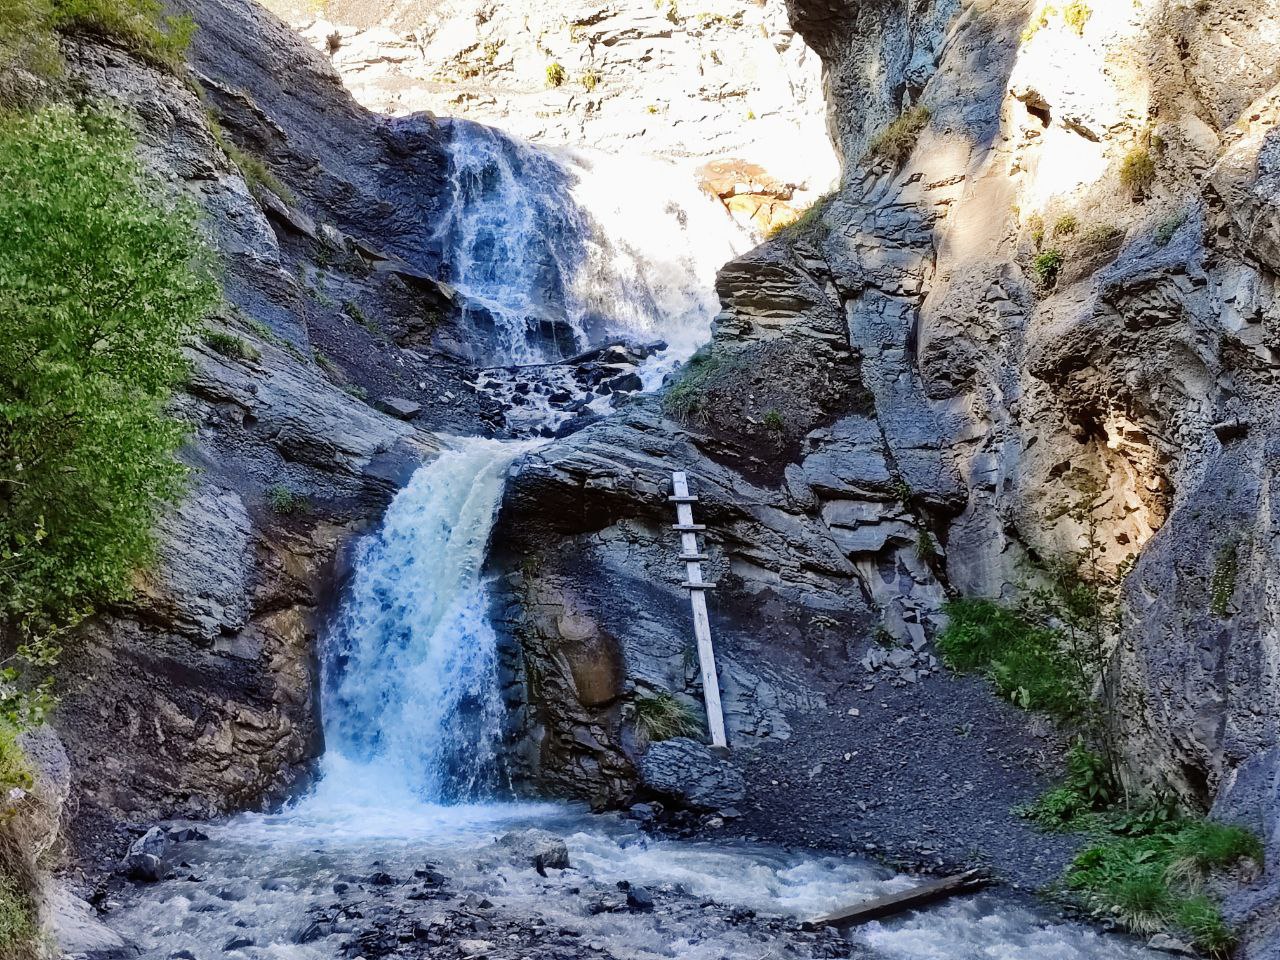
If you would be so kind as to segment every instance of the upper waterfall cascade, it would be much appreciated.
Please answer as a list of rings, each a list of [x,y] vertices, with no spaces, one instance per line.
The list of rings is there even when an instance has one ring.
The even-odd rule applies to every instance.
[[[584,150],[536,147],[475,123],[452,122],[450,148],[451,201],[437,234],[445,250],[446,277],[464,295],[466,320],[477,330],[492,330],[491,360],[501,364],[551,363],[609,338],[665,342],[668,346],[646,370],[646,390],[659,385],[662,376],[706,341],[718,304],[713,287],[716,270],[750,241],[717,200],[700,190],[690,172],[665,161],[640,156],[625,158]]]

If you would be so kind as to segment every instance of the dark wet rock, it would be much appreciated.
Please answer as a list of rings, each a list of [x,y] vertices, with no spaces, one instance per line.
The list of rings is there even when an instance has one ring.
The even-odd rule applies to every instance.
[[[370,875],[367,879],[368,883],[375,886],[389,886],[394,885],[398,882],[396,878],[387,872],[378,871]]]
[[[125,876],[132,881],[142,883],[152,883],[160,881],[164,876],[164,870],[162,862],[158,856],[148,853],[130,853],[125,859],[122,865],[122,869]]]
[[[251,937],[237,936],[226,941],[223,947],[224,952],[228,952],[238,950],[255,945],[255,941]]]
[[[630,885],[627,891],[627,907],[633,912],[651,912],[654,908],[654,899],[651,893],[643,886]]]
[[[398,397],[388,397],[381,399],[378,403],[378,408],[389,414],[402,420],[410,420],[417,416],[422,410],[422,405],[417,402]]]
[[[542,869],[567,869],[570,865],[568,849],[564,840],[546,831],[535,829],[529,829],[506,834],[497,841],[497,845],[514,860]]]
[[[715,755],[708,746],[688,738],[675,738],[650,745],[639,764],[641,782],[646,789],[687,807],[712,810],[739,803],[746,797],[746,784],[741,773],[725,759]]]

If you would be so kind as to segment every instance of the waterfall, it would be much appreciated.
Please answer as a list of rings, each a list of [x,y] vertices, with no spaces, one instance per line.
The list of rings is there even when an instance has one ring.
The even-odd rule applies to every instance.
[[[467,437],[418,470],[388,508],[381,529],[361,542],[351,583],[327,639],[323,668],[323,721],[327,745],[325,788],[348,790],[375,785],[383,801],[398,797],[410,805],[419,802],[445,803],[482,799],[497,789],[502,722],[495,635],[487,619],[487,600],[481,574],[493,521],[510,463],[533,445]]]
[[[447,278],[464,295],[464,319],[477,334],[493,341],[489,358],[500,365],[552,362],[610,338],[667,342],[668,348],[646,371],[646,388],[655,387],[666,373],[708,339],[711,319],[720,307],[714,292],[715,271],[750,242],[718,201],[699,189],[691,170],[645,156],[616,157],[592,151],[536,147],[477,124],[453,121],[450,142],[451,201],[437,234],[444,250]]]

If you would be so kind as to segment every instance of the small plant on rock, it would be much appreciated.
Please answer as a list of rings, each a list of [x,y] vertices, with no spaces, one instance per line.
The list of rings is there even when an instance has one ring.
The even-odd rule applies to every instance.
[[[1065,237],[1073,235],[1078,231],[1079,224],[1078,218],[1072,214],[1064,214],[1058,218],[1053,227],[1053,237]]]
[[[310,507],[309,499],[285,484],[275,484],[267,489],[267,499],[274,513],[282,516],[299,515],[307,512]]]
[[[649,742],[656,742],[681,737],[697,736],[702,733],[702,724],[690,709],[669,693],[661,691],[654,694],[638,696],[634,704],[636,725]]]
[[[252,344],[240,337],[225,331],[208,331],[202,336],[206,343],[216,352],[231,359],[250,360],[257,360],[261,354]]]
[[[926,106],[919,104],[903,112],[872,139],[868,146],[868,155],[872,157],[881,157],[889,161],[895,166],[899,166],[906,161],[914,150],[921,133],[930,120],[931,114]]]
[[[1122,186],[1137,198],[1145,195],[1153,184],[1156,176],[1156,166],[1150,150],[1147,146],[1138,146],[1128,152],[1121,163],[1119,175]]]
[[[784,431],[785,425],[782,415],[777,409],[770,409],[765,414],[763,418],[763,426],[771,432],[780,433]]]
[[[1032,268],[1043,287],[1050,288],[1055,285],[1064,261],[1064,254],[1058,248],[1050,248],[1035,255],[1032,260]]]
[[[567,75],[564,67],[558,62],[552,62],[546,66],[546,82],[548,87],[555,88],[562,86],[566,79]]]
[[[1175,234],[1189,220],[1189,214],[1185,209],[1168,217],[1160,223],[1155,232],[1154,238],[1157,245],[1161,247],[1167,246]]]
[[[598,85],[600,80],[600,75],[592,69],[582,74],[580,81],[584,89],[589,93],[594,91]]]
[[[1074,30],[1077,36],[1083,36],[1085,27],[1093,12],[1089,5],[1079,0],[1074,0],[1062,9],[1063,22],[1069,27]]]

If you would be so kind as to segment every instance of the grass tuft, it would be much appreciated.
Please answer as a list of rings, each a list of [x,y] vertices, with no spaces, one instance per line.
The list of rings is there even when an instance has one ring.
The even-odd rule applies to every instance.
[[[208,331],[203,334],[204,341],[214,350],[221,355],[232,359],[249,360],[257,360],[260,356],[260,351],[247,341],[240,337],[225,331]]]
[[[567,77],[565,69],[559,62],[553,62],[547,65],[545,72],[547,86],[551,88],[557,88],[564,84]]]
[[[1156,166],[1150,150],[1145,146],[1138,146],[1128,152],[1122,161],[1119,173],[1120,180],[1123,187],[1136,197],[1144,196],[1154,183],[1156,175]]]
[[[920,134],[928,123],[932,114],[925,105],[917,105],[905,111],[875,136],[868,145],[867,156],[887,159],[895,166],[901,166],[909,157],[914,150]]]
[[[699,736],[702,732],[702,724],[692,711],[669,693],[659,692],[652,695],[640,695],[635,702],[635,718],[637,726],[650,743],[681,737]]]
[[[285,484],[275,484],[267,489],[267,499],[273,511],[277,514],[283,516],[301,515],[307,513],[310,509],[310,502],[308,498]]]

